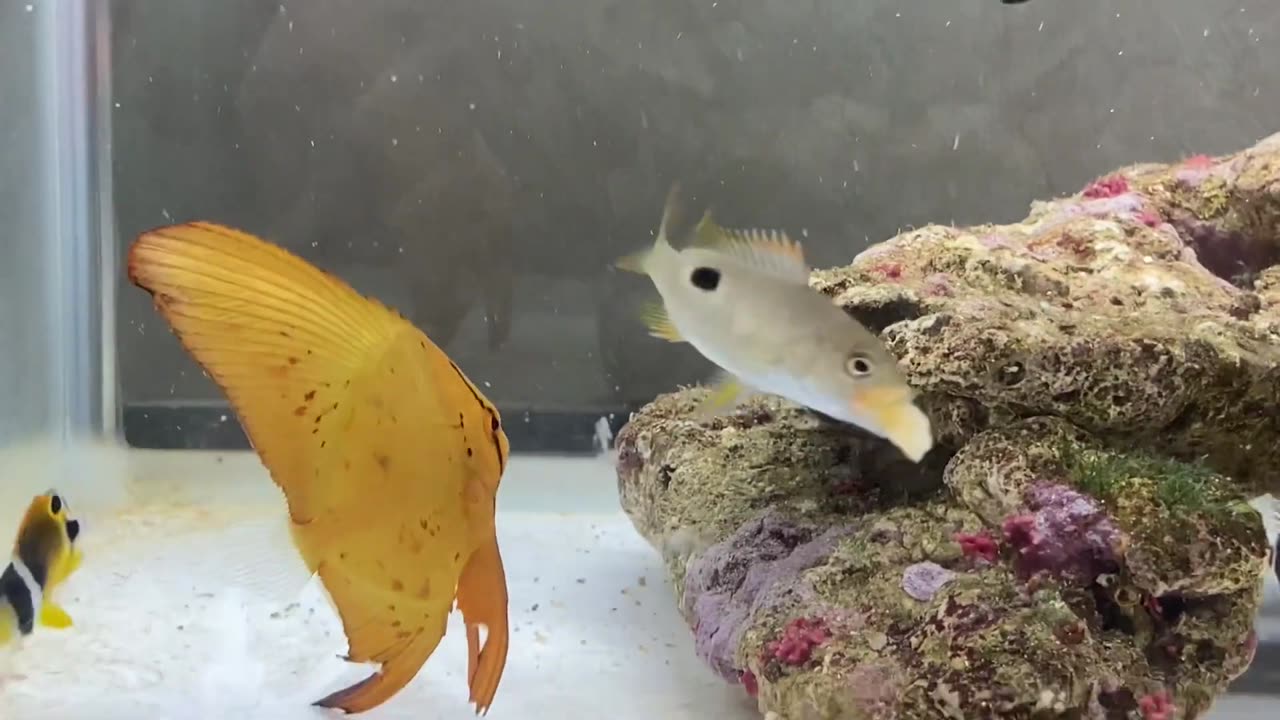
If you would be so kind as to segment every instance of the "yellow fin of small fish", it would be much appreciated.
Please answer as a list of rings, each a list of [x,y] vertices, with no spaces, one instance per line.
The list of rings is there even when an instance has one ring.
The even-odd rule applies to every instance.
[[[63,629],[72,627],[72,619],[68,613],[59,606],[46,600],[43,602],[40,610],[39,619],[40,624],[47,627],[57,629]]]
[[[754,229],[742,230],[725,229],[716,224],[709,209],[694,229],[692,245],[714,250],[736,260],[746,266],[794,282],[807,284],[810,273],[801,244],[792,240],[783,231]]]
[[[359,713],[385,703],[411,681],[439,644],[456,599],[469,633],[488,628],[484,646],[469,645],[469,683],[477,714],[488,710],[501,678],[508,647],[507,591],[503,566],[495,560],[494,499],[510,450],[495,407],[434,343],[402,316],[282,248],[232,228],[201,222],[163,227],[140,235],[129,251],[129,280],[145,290],[186,349],[226,394],[263,464],[286,497],[292,540],[309,570],[318,574],[344,626],[350,662],[381,664],[373,675],[314,704]]]
[[[700,420],[706,420],[731,410],[751,394],[744,384],[736,377],[724,371],[718,371],[710,384],[711,388],[711,393],[699,403],[694,412],[695,417]]]
[[[643,304],[640,313],[640,319],[649,330],[649,335],[675,343],[685,342],[685,340],[669,317],[664,305],[657,300]]]

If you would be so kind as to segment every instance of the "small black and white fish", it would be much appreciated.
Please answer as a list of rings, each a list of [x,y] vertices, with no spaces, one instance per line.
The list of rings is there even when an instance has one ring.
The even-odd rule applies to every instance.
[[[53,489],[33,498],[23,518],[16,537],[10,562],[0,574],[0,647],[32,633],[37,625],[59,629],[71,627],[71,617],[51,599],[51,593],[81,565],[82,555],[76,544],[81,529],[79,521],[70,518],[65,500]]]

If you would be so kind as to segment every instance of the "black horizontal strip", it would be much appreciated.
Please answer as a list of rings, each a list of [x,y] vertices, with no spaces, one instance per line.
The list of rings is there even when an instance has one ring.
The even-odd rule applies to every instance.
[[[249,446],[247,438],[235,415],[225,403],[175,402],[171,403],[126,403],[123,412],[124,435],[128,446],[149,449],[247,450]],[[625,424],[632,410],[620,407],[576,410],[550,410],[507,406],[499,409],[512,452],[591,455],[598,451],[596,425],[601,417],[605,417],[614,435]]]

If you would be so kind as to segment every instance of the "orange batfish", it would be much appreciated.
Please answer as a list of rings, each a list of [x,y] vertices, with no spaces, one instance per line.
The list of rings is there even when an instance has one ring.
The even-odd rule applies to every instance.
[[[401,315],[285,250],[246,233],[206,222],[163,227],[140,235],[127,257],[129,280],[152,295],[155,307],[187,350],[225,393],[261,460],[286,497],[292,539],[307,566],[320,577],[342,621],[349,646],[346,660],[381,664],[372,676],[315,703],[357,714],[383,704],[410,682],[438,646],[455,602],[467,626],[469,694],[478,715],[488,711],[503,673],[509,642],[507,585],[495,533],[495,496],[510,452],[497,409],[435,344]]]

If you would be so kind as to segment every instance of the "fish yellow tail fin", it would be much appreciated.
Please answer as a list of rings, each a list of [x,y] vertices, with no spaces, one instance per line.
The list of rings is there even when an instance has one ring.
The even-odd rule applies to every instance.
[[[341,619],[353,662],[381,662],[381,668],[366,680],[323,698],[318,704],[357,713],[383,703],[411,681],[443,637],[464,563],[481,543],[475,522],[491,525],[494,498],[508,448],[496,410],[438,347],[400,315],[283,249],[237,230],[205,222],[164,227],[141,235],[128,253],[129,279],[148,292],[184,346],[226,394],[254,448],[287,500],[292,540],[309,569],[318,573]]]

